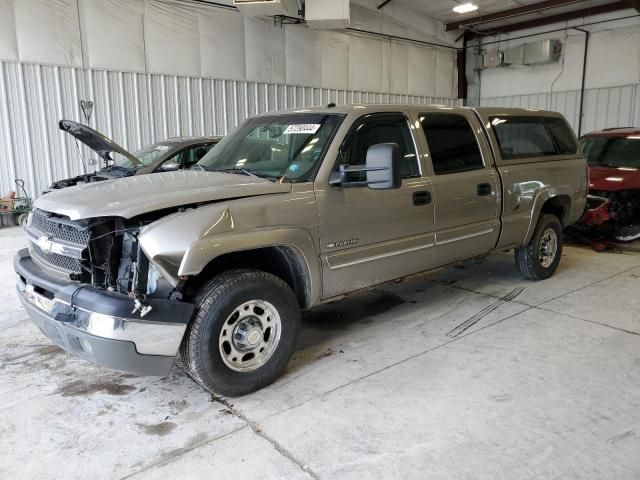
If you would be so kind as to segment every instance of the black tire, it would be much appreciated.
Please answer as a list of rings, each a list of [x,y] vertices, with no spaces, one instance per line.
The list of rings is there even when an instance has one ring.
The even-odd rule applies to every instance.
[[[528,245],[515,249],[515,260],[516,266],[520,274],[526,278],[534,280],[541,280],[546,279],[552,276],[556,270],[561,259],[563,247],[563,239],[562,226],[559,220],[555,215],[549,214],[542,214],[535,229],[534,233]],[[548,229],[552,229],[555,233],[557,242],[557,249],[552,262],[548,266],[543,265],[540,259],[541,243],[543,236]]]
[[[300,311],[296,297],[287,284],[277,277],[265,272],[253,270],[232,270],[216,276],[202,287],[195,301],[197,312],[195,317],[188,327],[182,342],[180,350],[181,358],[190,376],[208,390],[215,393],[232,397],[245,395],[255,391],[271,383],[282,373],[295,350],[300,328]],[[280,336],[270,356],[261,365],[250,371],[236,371],[226,364],[221,352],[220,335],[229,317],[243,304],[257,299],[268,302],[276,309],[280,319]]]

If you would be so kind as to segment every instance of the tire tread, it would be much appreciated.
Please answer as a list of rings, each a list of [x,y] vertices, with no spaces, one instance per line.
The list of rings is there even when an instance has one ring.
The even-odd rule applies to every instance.
[[[206,322],[210,321],[208,315],[218,299],[222,297],[242,283],[248,281],[261,281],[274,282],[281,288],[288,292],[297,306],[297,300],[293,292],[287,284],[277,276],[263,271],[248,269],[237,269],[224,272],[214,277],[202,286],[195,298],[196,313],[186,330],[180,348],[180,357],[188,373],[193,379],[207,390],[212,391],[212,387],[205,379],[205,374],[203,370],[202,353],[200,342],[201,332],[205,327]],[[239,385],[238,389],[227,388],[221,393],[230,396],[236,396],[248,393],[246,388]]]
[[[547,278],[554,273],[562,253],[563,246],[562,235],[562,227],[560,221],[554,214],[541,214],[531,239],[527,245],[515,249],[515,255],[514,253],[516,267],[519,273],[524,277],[531,280],[542,280]],[[546,276],[542,275],[537,271],[538,261],[537,257],[538,253],[538,249],[537,240],[543,229],[551,224],[555,224],[559,227],[558,240],[558,249],[557,253],[558,259],[555,263],[553,270],[550,275]]]

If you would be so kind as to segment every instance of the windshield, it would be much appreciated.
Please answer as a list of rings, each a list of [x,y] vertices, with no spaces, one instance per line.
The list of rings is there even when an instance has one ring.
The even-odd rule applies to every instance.
[[[617,167],[640,168],[640,135],[636,136],[620,137],[586,137],[581,140],[582,147],[589,166],[602,166]]]
[[[228,171],[254,175],[282,182],[304,182],[310,179],[327,146],[332,135],[342,120],[342,115],[330,114],[303,113],[293,114],[255,117],[246,121],[214,147],[196,164],[208,171]]]
[[[159,144],[152,144],[137,151],[132,154],[135,157],[140,161],[140,165],[133,165],[129,159],[121,155],[116,154],[112,154],[115,158],[114,165],[131,169],[141,168],[153,162],[172,148],[171,146]]]

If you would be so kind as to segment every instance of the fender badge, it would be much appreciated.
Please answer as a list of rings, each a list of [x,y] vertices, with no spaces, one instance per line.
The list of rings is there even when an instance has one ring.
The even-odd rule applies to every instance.
[[[356,238],[354,239],[345,240],[341,240],[331,243],[327,244],[326,248],[335,248],[358,244],[359,240],[360,239]]]

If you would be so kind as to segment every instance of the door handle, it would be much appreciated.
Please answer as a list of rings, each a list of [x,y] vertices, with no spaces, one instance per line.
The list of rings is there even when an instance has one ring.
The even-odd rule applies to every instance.
[[[417,206],[424,205],[426,205],[430,203],[432,198],[430,192],[428,191],[417,191],[419,192],[414,192],[412,196],[413,200],[413,204]]]
[[[488,183],[477,184],[477,195],[480,196],[487,196],[492,194],[492,186]]]

